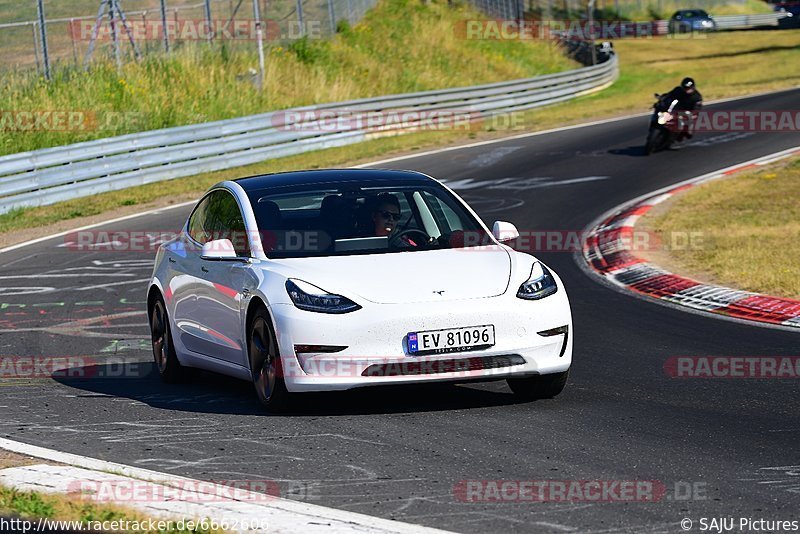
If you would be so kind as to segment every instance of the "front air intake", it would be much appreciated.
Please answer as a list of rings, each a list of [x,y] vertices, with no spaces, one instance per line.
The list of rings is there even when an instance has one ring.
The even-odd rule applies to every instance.
[[[526,364],[526,360],[519,355],[503,355],[472,357],[456,359],[421,361],[408,361],[383,364],[375,364],[368,367],[362,372],[362,376],[396,376],[425,375],[449,373],[459,373],[509,367]]]

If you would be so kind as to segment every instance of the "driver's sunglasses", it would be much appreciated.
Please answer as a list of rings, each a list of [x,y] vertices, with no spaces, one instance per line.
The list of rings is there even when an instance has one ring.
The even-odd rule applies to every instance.
[[[389,220],[391,218],[394,222],[399,221],[401,216],[400,213],[396,213],[387,211],[381,211],[381,215],[385,220]]]

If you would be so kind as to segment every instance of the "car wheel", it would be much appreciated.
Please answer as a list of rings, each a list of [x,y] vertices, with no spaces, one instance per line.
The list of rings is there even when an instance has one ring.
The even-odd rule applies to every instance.
[[[533,376],[522,378],[511,378],[507,379],[508,384],[515,395],[521,398],[530,400],[551,398],[556,396],[562,392],[566,384],[569,374],[569,370],[559,373]]]
[[[288,406],[289,396],[283,377],[281,361],[267,311],[264,307],[260,307],[253,315],[248,331],[248,350],[254,386],[260,402],[271,411],[282,411]]]
[[[150,315],[150,319],[151,337],[155,364],[161,378],[164,382],[171,383],[179,381],[183,374],[183,369],[177,358],[171,335],[167,313],[163,300],[159,297],[153,304]]]

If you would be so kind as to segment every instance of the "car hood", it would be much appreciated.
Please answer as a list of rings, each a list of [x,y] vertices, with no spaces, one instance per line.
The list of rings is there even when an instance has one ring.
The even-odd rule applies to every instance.
[[[301,279],[328,291],[348,297],[358,297],[377,303],[411,303],[486,298],[504,294],[508,286],[511,272],[511,260],[507,251],[499,246],[457,249],[311,258],[282,259],[273,261],[289,268],[283,272],[289,277]]]

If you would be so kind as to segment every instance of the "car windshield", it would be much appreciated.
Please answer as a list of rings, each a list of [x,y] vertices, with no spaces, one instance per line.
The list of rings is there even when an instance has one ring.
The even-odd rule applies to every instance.
[[[265,254],[271,258],[292,258],[320,256],[392,253],[479,246],[493,242],[479,223],[448,190],[435,184],[362,186],[350,183],[343,184],[303,186],[251,192],[250,196]]]

